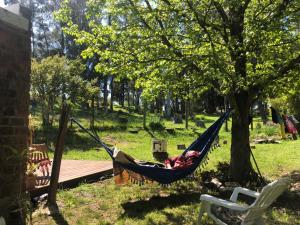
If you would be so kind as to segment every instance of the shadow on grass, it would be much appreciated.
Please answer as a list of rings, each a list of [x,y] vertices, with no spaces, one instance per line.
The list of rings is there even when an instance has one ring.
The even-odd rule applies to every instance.
[[[292,211],[293,212],[300,212],[300,188],[299,184],[300,180],[300,170],[295,170],[286,175],[291,176],[292,181],[291,186],[292,188],[282,194],[273,205],[274,206],[278,208],[284,208]]]
[[[147,127],[146,126],[145,130],[151,137],[152,138],[156,138],[153,132]]]
[[[122,206],[125,211],[125,212],[122,216],[122,217],[126,216],[136,218],[143,219],[146,214],[152,211],[157,210],[161,210],[167,207],[176,207],[180,206],[184,204],[190,204],[194,202],[199,202],[200,193],[196,192],[198,193],[193,192],[195,193],[177,194],[172,194],[168,196],[165,197],[157,196],[152,197],[148,200],[141,200],[133,202],[127,202],[122,204]],[[174,218],[174,220],[180,221],[179,218]]]
[[[56,223],[58,225],[69,225],[69,223],[68,223],[60,212],[59,207],[56,205],[49,207],[50,214],[53,219]]]

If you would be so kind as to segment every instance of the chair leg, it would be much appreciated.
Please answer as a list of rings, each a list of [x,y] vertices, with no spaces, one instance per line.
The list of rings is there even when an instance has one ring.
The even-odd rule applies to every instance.
[[[258,220],[257,218],[256,224],[259,225],[265,225],[265,222],[263,218],[261,216]]]
[[[201,205],[198,218],[198,225],[202,225],[201,224],[202,217],[207,208],[207,204],[204,202],[202,202]]]
[[[2,217],[0,217],[0,225],[6,225],[5,219]]]

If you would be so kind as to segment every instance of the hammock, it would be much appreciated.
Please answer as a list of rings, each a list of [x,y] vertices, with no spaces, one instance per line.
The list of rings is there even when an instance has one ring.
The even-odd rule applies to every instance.
[[[200,163],[204,161],[209,151],[212,144],[217,136],[220,129],[225,120],[228,118],[230,112],[226,112],[216,121],[199,137],[182,153],[183,157],[188,151],[197,151],[200,153],[198,158],[195,159],[192,165],[187,168],[177,169],[164,168],[162,164],[151,163],[140,161],[136,161],[135,159],[121,151],[115,150],[110,148],[89,131],[87,130],[81,125],[73,118],[70,119],[75,122],[78,126],[86,132],[97,142],[104,147],[107,152],[113,160],[114,168],[114,175],[125,179],[129,179],[128,178],[141,183],[149,181],[155,181],[161,184],[169,184],[184,178],[192,174],[196,170]]]

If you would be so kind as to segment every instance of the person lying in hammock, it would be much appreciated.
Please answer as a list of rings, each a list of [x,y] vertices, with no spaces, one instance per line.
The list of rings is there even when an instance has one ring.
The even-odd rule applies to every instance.
[[[191,150],[192,151],[188,151],[185,155],[182,155],[165,160],[165,167],[171,169],[184,169],[189,167],[193,165],[194,161],[200,156],[200,152]]]

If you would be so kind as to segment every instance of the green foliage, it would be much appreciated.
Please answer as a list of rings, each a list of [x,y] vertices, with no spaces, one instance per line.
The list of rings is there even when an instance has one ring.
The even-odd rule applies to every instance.
[[[55,105],[60,107],[61,103],[67,100],[74,104],[81,101],[90,99],[93,94],[98,90],[92,86],[92,83],[82,79],[81,75],[84,70],[84,65],[78,60],[68,60],[66,57],[52,56],[39,61],[34,58],[32,62],[31,83],[32,81],[31,94],[32,98],[41,105],[42,111],[43,124],[47,126],[52,125],[55,112]]]
[[[180,3],[176,0],[160,1],[153,2],[146,0],[144,2],[128,0],[100,1],[88,1],[86,7],[86,18],[90,29],[81,29],[79,25],[72,21],[71,1],[65,0],[61,9],[56,15],[57,20],[65,23],[64,31],[75,38],[76,43],[87,46],[82,53],[83,58],[88,58],[99,55],[99,62],[96,68],[99,72],[132,78],[137,78],[137,85],[144,89],[143,95],[150,98],[163,92],[169,92],[187,97],[198,94],[212,85],[224,93],[232,93],[242,91],[248,91],[255,95],[259,92],[264,91],[273,92],[274,87],[297,79],[293,73],[288,73],[299,64],[298,52],[294,50],[299,48],[299,38],[297,32],[296,10],[300,2],[290,2],[285,5],[279,2],[259,1],[215,1],[212,5],[209,0],[200,1],[194,0]]]
[[[300,93],[299,91],[295,93],[290,95],[288,98],[289,106],[290,104],[290,112],[295,115],[299,120],[300,116]]]
[[[264,130],[264,133],[268,136],[273,136],[277,134],[278,134],[279,130],[280,129],[276,126],[266,126]]]
[[[283,95],[283,96],[277,98],[271,99],[270,100],[272,107],[273,107],[278,110],[279,110],[279,112],[286,114],[289,110],[289,106],[288,99],[287,95]]]
[[[256,123],[256,127],[254,127],[258,130],[260,130],[262,128],[261,123]]]

